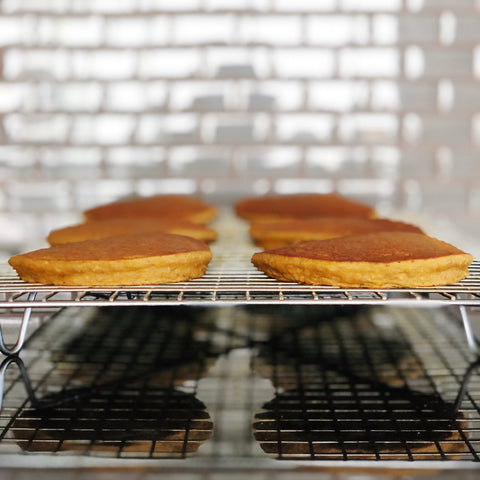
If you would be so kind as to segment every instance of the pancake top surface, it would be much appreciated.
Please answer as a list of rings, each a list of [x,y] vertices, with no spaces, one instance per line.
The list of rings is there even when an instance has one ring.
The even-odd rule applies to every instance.
[[[117,201],[107,204],[98,206],[85,211],[84,214],[87,218],[94,219],[113,217],[133,217],[137,216],[150,217],[187,218],[192,215],[200,214],[209,211],[216,211],[216,207],[208,204],[196,198],[185,195],[171,194],[173,195],[158,195],[146,197],[136,197]]]
[[[295,218],[304,217],[310,217],[331,215],[371,217],[375,213],[372,207],[353,201],[336,194],[293,194],[289,195],[277,195],[247,198],[236,203],[236,211],[238,215],[247,217],[251,215],[266,216],[271,215],[286,216]]]
[[[378,232],[388,230],[410,231],[422,234],[422,230],[418,227],[407,223],[385,219],[354,217],[319,217],[317,218],[293,219],[265,222],[252,222],[251,229],[258,233],[265,233],[276,232],[280,233],[301,232],[347,233],[363,233]]]
[[[255,255],[272,254],[288,257],[298,257],[307,259],[340,262],[360,262],[385,263],[410,260],[421,260],[452,255],[466,255],[463,251],[447,243],[423,234],[408,232],[379,232],[335,238],[324,240],[304,242],[263,252]]]
[[[210,248],[203,242],[187,236],[159,232],[157,233],[124,235],[106,238],[56,245],[51,247],[33,251],[12,257],[10,261],[14,263],[16,258],[45,261],[112,261],[116,260],[162,256],[192,252],[205,251],[209,252]]]
[[[113,218],[98,220],[92,220],[85,223],[69,226],[53,231],[49,234],[48,239],[61,240],[65,238],[74,237],[99,238],[116,235],[164,231],[174,233],[173,230],[184,230],[200,232],[210,230],[204,224],[198,224],[184,220],[171,218],[156,218],[140,217],[138,218]]]

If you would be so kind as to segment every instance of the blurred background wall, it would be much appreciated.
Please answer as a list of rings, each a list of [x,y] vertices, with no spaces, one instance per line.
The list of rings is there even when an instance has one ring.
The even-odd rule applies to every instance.
[[[81,210],[125,195],[176,192],[203,195],[211,201],[227,204],[240,196],[270,192],[336,191],[375,205],[384,214],[398,209],[453,223],[467,235],[480,237],[480,2],[476,0],[19,0],[0,0],[0,252],[5,256],[38,244],[50,229],[77,221]]]

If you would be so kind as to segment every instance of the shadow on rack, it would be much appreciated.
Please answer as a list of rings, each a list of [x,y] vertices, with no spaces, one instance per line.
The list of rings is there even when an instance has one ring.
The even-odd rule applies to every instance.
[[[236,349],[250,350],[252,374],[269,380],[276,390],[275,398],[252,407],[254,437],[265,453],[278,459],[305,460],[445,460],[461,458],[464,453],[479,459],[469,440],[469,416],[461,407],[469,392],[468,384],[478,373],[480,361],[473,362],[455,384],[458,390],[456,399],[444,400],[441,392],[428,382],[424,367],[407,339],[393,323],[384,328],[373,320],[371,309],[359,306],[331,306],[320,310],[315,306],[288,306],[281,307],[249,307],[229,309],[137,308],[80,309],[76,315],[69,310],[38,330],[29,342],[46,356],[43,376],[39,377],[34,364],[35,381],[29,379],[29,369],[18,356],[6,357],[0,368],[0,399],[23,380],[27,400],[7,405],[16,412],[0,437],[0,446],[9,437],[24,451],[139,458],[186,458],[196,453],[199,447],[211,437],[215,427],[208,405],[197,398],[198,383],[207,378],[218,359]],[[14,379],[12,365],[17,365],[19,375]],[[42,346],[51,339],[47,351]]]
[[[444,400],[435,387],[422,382],[426,392],[408,387],[423,375],[423,370],[408,344],[394,331],[381,331],[366,318],[345,316],[334,320],[301,327],[293,336],[291,329],[276,332],[261,348],[255,366],[256,371],[271,380],[276,390],[275,397],[256,412],[253,426],[255,438],[266,453],[278,459],[343,460],[423,460],[460,458],[459,454],[468,451],[468,420],[459,409],[468,391],[468,384],[480,366],[480,358],[471,363],[464,374],[456,399],[452,402]]]
[[[9,428],[22,450],[33,452],[73,452],[94,455],[145,458],[184,458],[195,452],[203,442],[211,436],[213,425],[206,406],[196,398],[195,389],[186,384],[195,384],[214,360],[215,355],[209,356],[208,347],[201,341],[196,340],[188,312],[184,312],[177,318],[159,318],[153,309],[100,310],[66,343],[51,351],[50,360],[54,367],[47,390],[57,389],[52,393],[43,393],[40,387],[33,386],[28,377],[28,371],[19,357],[8,357],[2,365],[2,381],[10,364],[18,364],[31,404],[21,409]]]

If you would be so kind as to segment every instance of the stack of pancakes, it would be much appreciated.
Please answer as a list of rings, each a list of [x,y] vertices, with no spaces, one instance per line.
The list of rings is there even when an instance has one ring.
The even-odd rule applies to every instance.
[[[296,195],[276,195],[243,199],[234,206],[238,216],[250,222],[249,230],[254,243],[266,250],[254,254],[251,262],[270,277],[283,281],[344,287],[365,288],[416,287],[440,285],[458,282],[468,276],[468,268],[474,257],[449,244],[428,236],[417,226],[393,220],[378,218],[373,208],[334,194],[300,194]]]
[[[217,239],[217,233],[206,225],[217,213],[217,208],[195,198],[183,195],[157,195],[150,197],[138,197],[95,207],[84,212],[85,223],[79,224],[53,231],[46,237],[51,247],[15,256],[8,260],[22,279],[29,282],[58,285],[113,286],[155,284],[182,281],[200,277],[205,273],[212,256],[208,243]]]

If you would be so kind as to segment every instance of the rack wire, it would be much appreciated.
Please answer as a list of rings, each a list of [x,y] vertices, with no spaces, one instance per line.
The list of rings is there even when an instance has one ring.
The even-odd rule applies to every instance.
[[[268,304],[276,302],[287,304],[381,304],[389,302],[404,306],[438,306],[455,303],[465,305],[480,305],[480,260],[476,259],[471,265],[470,274],[466,279],[456,284],[438,287],[373,289],[356,288],[352,289],[332,287],[304,285],[288,282],[280,282],[270,278],[250,265],[251,254],[216,255],[214,247],[214,258],[206,274],[201,278],[188,281],[159,285],[108,287],[90,287],[86,286],[72,287],[52,286],[22,282],[12,271],[4,267],[0,273],[0,308],[52,307],[85,306],[169,305],[202,304],[210,303],[223,304]]]
[[[446,310],[436,315],[431,309],[363,308],[334,308],[322,313],[316,307],[283,305],[272,308],[251,307],[208,309],[172,308],[74,308],[62,310],[34,333],[27,343],[22,356],[4,360],[4,400],[1,412],[0,459],[3,465],[43,465],[49,469],[66,460],[70,466],[118,466],[118,459],[129,459],[130,466],[141,466],[144,460],[168,459],[170,463],[156,466],[186,472],[210,471],[221,460],[223,470],[273,472],[327,467],[340,468],[439,469],[477,469],[480,461],[480,418],[478,362],[472,362],[457,322],[452,322]]]
[[[460,283],[439,287],[372,289],[350,289],[322,286],[314,286],[278,281],[268,277],[253,266],[250,261],[252,254],[257,250],[250,241],[245,225],[240,221],[227,216],[216,227],[220,234],[219,240],[212,246],[213,258],[206,273],[202,278],[172,284],[111,287],[70,287],[42,285],[23,282],[6,264],[0,268],[0,309],[24,309],[24,316],[18,340],[13,348],[6,347],[0,334],[0,351],[5,354],[18,353],[24,341],[22,337],[32,308],[50,308],[55,309],[76,306],[154,306],[191,305],[204,306],[208,305],[285,304],[342,305],[392,305],[410,307],[437,307],[451,305],[459,306],[472,350],[479,351],[478,343],[472,335],[466,308],[480,306],[480,259],[475,259],[470,268],[470,275]]]

